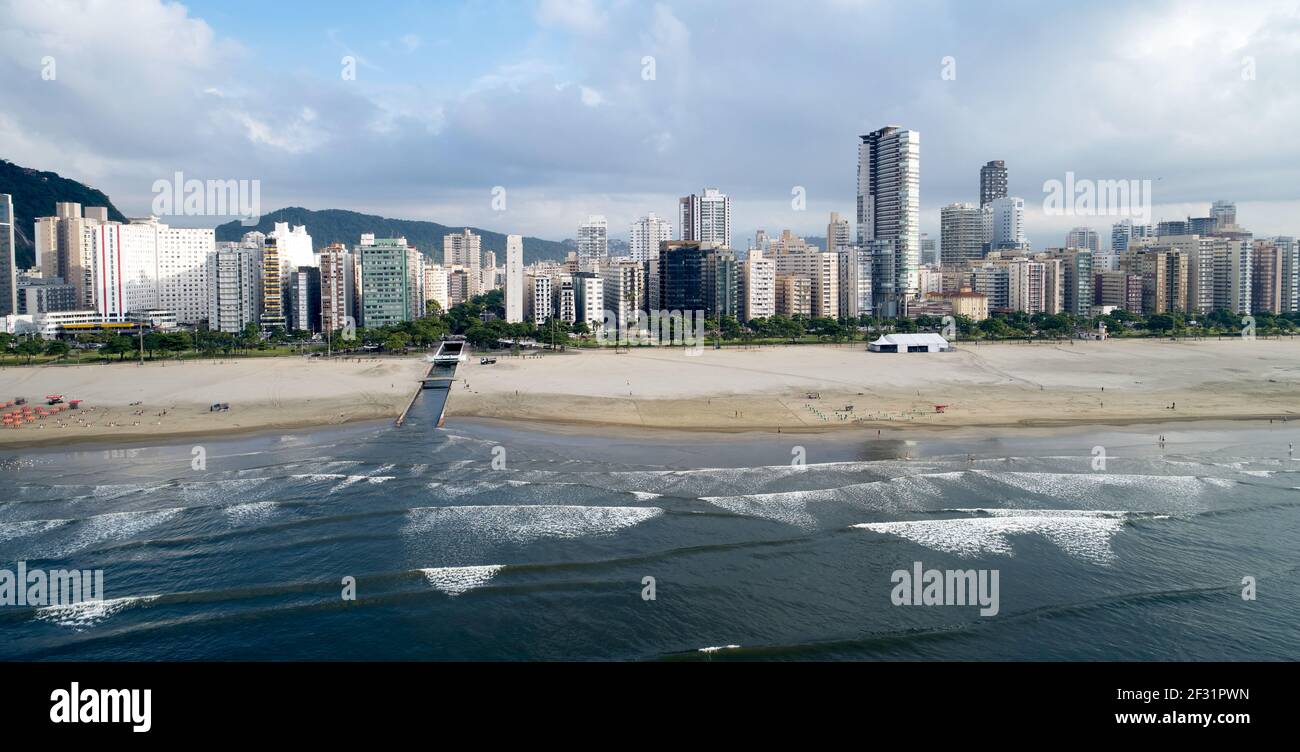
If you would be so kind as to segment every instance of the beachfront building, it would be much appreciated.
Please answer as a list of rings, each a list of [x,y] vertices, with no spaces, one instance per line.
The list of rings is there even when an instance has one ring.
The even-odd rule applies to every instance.
[[[705,317],[717,320],[724,316],[738,315],[738,275],[735,255],[730,249],[711,242],[685,241],[669,241],[661,244],[659,257],[663,308],[670,311],[701,312]]]
[[[357,327],[357,267],[354,256],[342,243],[328,245],[319,255],[321,315],[321,330],[327,333],[335,333],[350,326]]]
[[[1255,240],[1252,248],[1251,269],[1252,312],[1266,312],[1274,314],[1282,313],[1283,270],[1282,255],[1277,244],[1270,240]]]
[[[45,277],[59,277],[76,288],[79,303],[87,309],[96,307],[95,291],[93,287],[94,264],[93,237],[89,232],[99,225],[108,222],[107,207],[84,207],[74,202],[56,202],[54,216],[37,218],[35,225],[36,264]]]
[[[416,248],[408,246],[406,257],[407,263],[407,278],[408,316],[410,320],[417,320],[425,316],[426,297],[424,290],[424,275],[425,259],[423,254]],[[399,239],[405,244],[405,238]]]
[[[209,325],[210,330],[239,334],[247,325],[258,321],[258,308],[261,292],[261,250],[236,246],[217,249],[211,256],[210,280]]]
[[[839,251],[838,270],[839,314],[843,317],[856,318],[873,313],[872,281],[872,259],[869,250],[852,246]],[[918,289],[923,289],[922,275],[918,273]]]
[[[840,272],[839,268],[840,254],[822,251],[815,246],[809,245],[801,238],[794,237],[789,230],[784,230],[780,241],[771,243],[771,256],[775,264],[776,276],[801,276],[810,279],[812,316],[818,317],[839,318],[839,289]]]
[[[873,300],[877,315],[892,317],[906,314],[906,302],[917,297],[919,288],[919,140],[919,132],[889,126],[860,137],[857,171],[857,214],[858,246],[871,249],[877,262],[873,264]]]
[[[108,320],[124,320],[128,312],[150,309],[164,309],[174,312],[182,324],[196,324],[209,318],[210,290],[210,258],[215,252],[214,230],[198,228],[172,228],[151,217],[132,220],[130,224],[102,223],[87,231],[93,268],[92,289],[96,309]]]
[[[1251,313],[1251,305],[1253,300],[1251,275],[1252,267],[1251,255],[1252,243],[1246,239],[1216,238],[1213,249],[1215,271],[1214,276],[1215,283],[1214,308],[1226,310],[1243,315]]]
[[[314,333],[321,331],[321,279],[319,269],[313,266],[300,266],[290,272],[288,287],[289,313],[288,322],[290,330]]]
[[[793,274],[777,275],[775,279],[775,303],[776,313],[785,316],[790,317],[798,315],[807,317],[812,315],[812,281],[809,277]]]
[[[601,268],[604,307],[613,317],[613,324],[620,329],[631,330],[636,326],[637,311],[641,309],[645,295],[645,276],[644,265],[638,261],[626,260],[624,261],[610,261]]]
[[[741,266],[739,295],[741,300],[741,319],[747,322],[759,318],[766,318],[776,314],[776,288],[775,261],[766,257],[758,249],[752,249]]]
[[[405,238],[374,239],[373,244],[360,246],[362,275],[362,324],[368,328],[375,328],[408,320],[411,312],[408,254],[417,252],[407,245]]]
[[[507,239],[506,252],[505,289],[504,291],[506,319],[507,323],[521,323],[524,319],[524,307],[523,240],[521,235],[509,235]]]
[[[990,250],[1016,249],[1021,250],[1029,248],[1024,229],[1024,202],[1022,198],[1005,196],[993,200],[989,205],[990,219],[990,229],[989,244]]]
[[[12,195],[0,193],[0,317],[19,314],[18,291],[18,281],[14,226],[15,222]]]
[[[1119,270],[1115,271],[1103,271],[1095,273],[1095,305],[1124,310],[1133,313],[1141,313],[1143,306],[1143,292],[1142,275],[1126,271]]]
[[[261,299],[259,315],[259,323],[263,333],[278,329],[286,329],[287,323],[284,301],[284,270],[279,253],[278,242],[275,238],[267,237],[262,240],[261,267]]]
[[[17,291],[17,315],[30,315],[40,313],[76,310],[80,308],[75,287],[64,282],[61,278],[55,277],[47,278],[36,276],[23,276],[18,278]]]
[[[266,238],[275,238],[282,269],[282,275],[287,279],[289,274],[300,266],[314,267],[317,263],[313,248],[313,242],[304,225],[291,226],[286,222],[277,222]]]
[[[595,272],[579,272],[572,275],[575,307],[575,321],[586,323],[589,329],[594,331],[602,326],[604,306],[604,292],[603,281],[600,275]]]
[[[731,248],[732,217],[731,198],[716,188],[705,188],[702,194],[693,194],[679,199],[679,218],[680,240],[689,242],[710,243],[727,248]]]
[[[838,253],[852,246],[853,242],[851,226],[848,220],[841,217],[838,212],[831,212],[827,228],[827,242],[826,251]]]
[[[525,316],[537,324],[543,324],[553,316],[553,298],[552,279],[547,273],[525,275],[526,290],[530,293],[525,298]]]
[[[451,297],[450,270],[438,264],[426,263],[424,269],[424,297],[427,311],[429,303],[436,303],[439,310],[445,313],[451,309]]]

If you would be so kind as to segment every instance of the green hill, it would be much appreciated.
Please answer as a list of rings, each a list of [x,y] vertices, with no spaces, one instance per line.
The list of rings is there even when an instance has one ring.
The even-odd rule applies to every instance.
[[[377,238],[404,237],[427,256],[441,261],[444,235],[462,231],[465,226],[449,226],[427,221],[393,219],[339,209],[311,210],[299,207],[288,207],[263,215],[255,227],[247,227],[235,220],[216,227],[216,241],[238,241],[244,233],[255,230],[268,234],[277,222],[286,222],[292,225],[305,225],[315,248],[319,249],[331,243],[340,243],[350,248],[358,243],[363,233],[373,233]],[[563,259],[569,250],[564,244],[525,236],[524,241],[524,263],[545,259]],[[496,252],[499,264],[504,264],[506,235],[478,228],[469,228],[482,237],[482,250]]]
[[[126,218],[111,202],[103,192],[52,172],[45,172],[19,166],[0,158],[0,192],[13,195],[15,222],[14,228],[17,264],[20,269],[34,266],[34,226],[36,217],[53,216],[56,202],[76,202],[84,206],[107,206],[110,219],[125,222]]]

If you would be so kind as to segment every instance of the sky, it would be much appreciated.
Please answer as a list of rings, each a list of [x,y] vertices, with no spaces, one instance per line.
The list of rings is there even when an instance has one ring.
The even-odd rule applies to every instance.
[[[920,132],[921,229],[937,237],[940,207],[958,201],[978,202],[979,167],[993,158],[1007,161],[1011,194],[1025,198],[1028,237],[1035,248],[1061,245],[1070,227],[1088,224],[1108,238],[1113,216],[1049,216],[1043,209],[1047,180],[1151,180],[1154,221],[1206,215],[1213,199],[1236,200],[1239,222],[1259,235],[1300,234],[1300,0],[1091,2],[804,0],[780,3],[766,0],[466,0],[462,2],[292,2],[112,0],[0,0],[0,157],[76,179],[105,191],[129,217],[149,214],[156,180],[259,180],[262,211],[288,206],[336,208],[563,240],[591,213],[608,217],[612,237],[626,237],[629,222],[651,211],[676,223],[676,198],[716,186],[733,198],[733,245],[743,249],[756,228],[824,236],[829,211],[853,218],[858,135],[892,124]],[[213,226],[230,217],[176,217],[173,224]]]

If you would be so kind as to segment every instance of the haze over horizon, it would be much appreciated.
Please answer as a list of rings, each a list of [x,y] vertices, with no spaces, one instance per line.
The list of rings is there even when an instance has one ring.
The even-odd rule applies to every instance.
[[[756,228],[822,236],[831,210],[853,220],[857,136],[892,123],[921,132],[921,229],[937,238],[939,208],[954,201],[977,201],[979,167],[990,159],[1007,161],[1011,194],[1025,198],[1028,236],[1035,248],[1061,244],[1070,226],[1089,225],[1106,238],[1115,217],[1050,217],[1042,214],[1043,184],[1073,171],[1080,178],[1153,181],[1153,221],[1206,215],[1213,199],[1236,200],[1240,222],[1258,235],[1300,234],[1294,179],[1300,164],[1300,94],[1287,84],[1300,76],[1300,3],[1276,1],[1239,4],[1160,2],[1136,9],[1115,4],[1009,3],[994,9],[938,0],[910,8],[866,0],[820,0],[818,12],[725,0],[708,3],[554,0],[520,3],[490,0],[462,7],[393,3],[382,13],[348,2],[274,6],[249,2],[1,2],[0,71],[6,103],[0,110],[0,157],[96,186],[128,215],[149,214],[153,182],[182,171],[186,178],[261,180],[261,208],[335,208],[556,239],[571,238],[589,213],[607,216],[613,237],[625,237],[629,221],[652,210],[676,224],[676,198],[710,185],[733,197],[735,245],[741,249]],[[172,224],[213,226],[231,217],[172,217]],[[806,211],[791,209],[791,190],[806,190]],[[492,190],[506,189],[506,211],[494,211]],[[355,61],[355,81],[342,76],[345,57]],[[47,57],[55,62],[55,80],[43,78]]]

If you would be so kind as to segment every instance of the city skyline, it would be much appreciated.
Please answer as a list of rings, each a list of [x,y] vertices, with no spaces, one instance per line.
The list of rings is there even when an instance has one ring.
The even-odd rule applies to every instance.
[[[500,3],[453,9],[403,6],[383,25],[346,6],[325,6],[311,17],[276,8],[249,29],[238,5],[137,3],[114,10],[68,2],[31,7],[4,2],[12,42],[0,55],[0,71],[12,87],[0,130],[17,162],[75,177],[105,190],[129,216],[148,214],[152,183],[178,171],[202,179],[260,179],[263,211],[288,206],[349,209],[565,240],[587,215],[606,215],[616,238],[646,213],[673,218],[676,201],[705,185],[734,198],[733,244],[742,251],[756,228],[821,236],[830,211],[852,218],[857,138],[889,123],[922,133],[920,230],[937,237],[940,208],[955,202],[978,203],[979,170],[992,159],[1006,161],[1010,195],[1025,198],[1025,232],[1035,247],[1054,245],[1074,226],[1089,226],[1106,238],[1117,217],[1043,216],[1043,184],[1072,172],[1085,179],[1149,179],[1156,185],[1152,221],[1209,215],[1210,201],[1232,199],[1244,224],[1261,236],[1292,233],[1285,220],[1300,208],[1280,168],[1298,149],[1284,133],[1300,106],[1284,84],[1297,69],[1295,13],[1287,3],[1257,4],[1223,16],[1206,3],[1182,8],[1018,8],[986,21],[959,5],[946,9],[951,21],[909,47],[864,52],[848,43],[869,32],[853,22],[877,13],[896,31],[920,22],[910,11],[831,1],[824,10],[845,23],[815,26],[791,9],[763,8],[746,14],[723,2],[706,11],[684,4],[536,3],[503,16]],[[775,26],[837,60],[717,60],[708,53]],[[826,94],[870,86],[872,97],[847,97],[842,117],[810,119],[794,115]],[[958,32],[966,26],[994,27],[1027,43],[1012,46]],[[1072,41],[1036,32],[1067,21],[1088,44],[1072,59]],[[211,226],[228,217],[165,217],[173,226]],[[725,117],[699,118],[690,104],[710,100]],[[160,115],[132,128],[117,126],[142,108]],[[107,39],[127,34],[148,41],[127,51]],[[1046,119],[1040,114],[1069,101],[1075,116]],[[1158,135],[1140,126],[1155,115],[1170,125]],[[493,39],[471,36],[492,16]],[[355,60],[354,79],[340,77],[344,58]],[[505,211],[492,207],[496,187],[505,188]],[[47,56],[55,64],[53,81],[42,78]],[[1249,127],[1250,140],[1224,137]],[[1069,69],[1043,62],[1083,60]],[[791,205],[802,189],[804,211]]]

